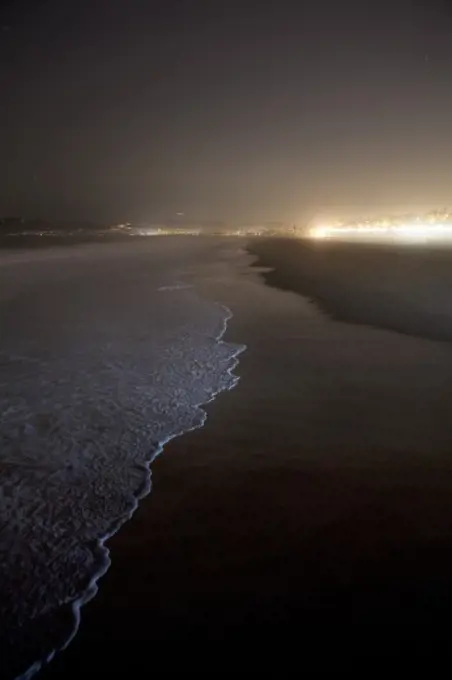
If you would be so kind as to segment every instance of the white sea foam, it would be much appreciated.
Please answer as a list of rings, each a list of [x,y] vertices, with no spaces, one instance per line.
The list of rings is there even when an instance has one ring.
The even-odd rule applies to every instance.
[[[81,606],[96,593],[98,580],[111,563],[106,541],[129,518],[151,487],[150,464],[170,439],[203,425],[206,416],[201,407],[223,390],[231,389],[238,382],[233,372],[243,347],[222,341],[231,313],[227,308],[203,299],[178,279],[179,259],[200,258],[200,245],[189,254],[172,250],[162,253],[163,244],[157,252],[120,254],[115,250],[110,257],[52,258],[51,262],[23,258],[3,276],[2,317],[6,331],[2,336],[0,359],[4,380],[0,387],[1,426],[0,483],[0,527],[2,643],[9,656],[11,672],[32,676],[43,659],[48,659],[73,637],[79,624]],[[72,619],[60,625],[61,611],[72,611]],[[164,254],[167,266],[158,266]],[[172,295],[159,295],[163,287]]]

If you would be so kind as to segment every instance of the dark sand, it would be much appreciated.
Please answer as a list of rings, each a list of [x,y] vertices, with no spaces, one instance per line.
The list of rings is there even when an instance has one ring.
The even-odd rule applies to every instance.
[[[224,669],[239,671],[346,669],[364,655],[368,660],[395,654],[407,661],[436,652],[449,636],[452,560],[452,347],[448,344],[328,319],[302,296],[268,287],[246,270],[238,273],[236,285],[225,284],[218,268],[204,271],[204,292],[228,304],[234,313],[225,339],[249,345],[237,368],[242,380],[235,390],[223,394],[209,407],[206,427],[171,442],[153,465],[153,490],[127,525],[109,542],[113,565],[101,582],[98,596],[83,609],[81,630],[68,648],[43,672],[42,677],[78,677],[94,670],[115,676],[150,675],[167,671],[221,673]],[[333,245],[317,252],[293,242],[251,243],[265,265],[278,267],[278,273],[266,277],[270,283],[305,293],[338,317],[347,317],[348,298],[367,303],[350,313],[350,320],[365,322],[364,314],[373,309],[371,323],[391,327],[374,301],[372,285],[354,290],[357,283],[371,279],[378,284],[384,272],[402,269],[407,292],[428,280],[439,289],[436,265],[424,259],[423,268],[406,274],[423,256],[382,251],[371,277],[368,249]],[[429,336],[433,332],[398,299],[399,314],[417,322],[403,332]],[[442,340],[447,340],[450,318],[441,325]],[[224,262],[225,270],[234,266],[232,257]],[[392,294],[401,295],[396,282]]]

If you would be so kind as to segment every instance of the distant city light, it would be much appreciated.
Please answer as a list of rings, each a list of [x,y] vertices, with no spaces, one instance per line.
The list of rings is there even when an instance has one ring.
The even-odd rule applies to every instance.
[[[369,220],[362,220],[339,224],[321,225],[312,228],[309,232],[309,237],[315,239],[358,240],[375,240],[385,242],[426,242],[435,241],[439,242],[452,241],[452,212],[444,211],[436,211],[423,216],[387,216]]]

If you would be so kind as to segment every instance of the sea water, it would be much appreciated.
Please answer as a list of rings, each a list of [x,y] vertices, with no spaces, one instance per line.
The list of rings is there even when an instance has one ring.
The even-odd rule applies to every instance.
[[[0,425],[0,643],[5,675],[32,675],[43,661],[69,642],[79,626],[80,606],[95,594],[98,579],[110,565],[106,539],[128,519],[151,486],[150,464],[168,440],[202,425],[206,416],[201,407],[223,390],[232,389],[238,380],[232,373],[243,347],[222,341],[231,312],[226,307],[202,298],[182,277],[187,265],[195,272],[197,263],[212,257],[212,244],[201,239],[161,239],[126,244],[86,246],[35,252],[1,254]]]

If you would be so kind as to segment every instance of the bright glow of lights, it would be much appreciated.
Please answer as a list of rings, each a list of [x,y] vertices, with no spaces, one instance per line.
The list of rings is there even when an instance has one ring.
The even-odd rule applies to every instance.
[[[331,228],[325,227],[319,227],[311,230],[310,234],[312,238],[321,239],[328,238],[331,234]]]
[[[452,241],[452,213],[446,212],[440,213],[436,212],[424,217],[394,218],[386,217],[373,220],[368,220],[335,226],[331,225],[321,225],[310,230],[309,237],[317,239],[356,240],[375,240],[385,242],[405,242],[422,243],[434,241],[441,242]]]

